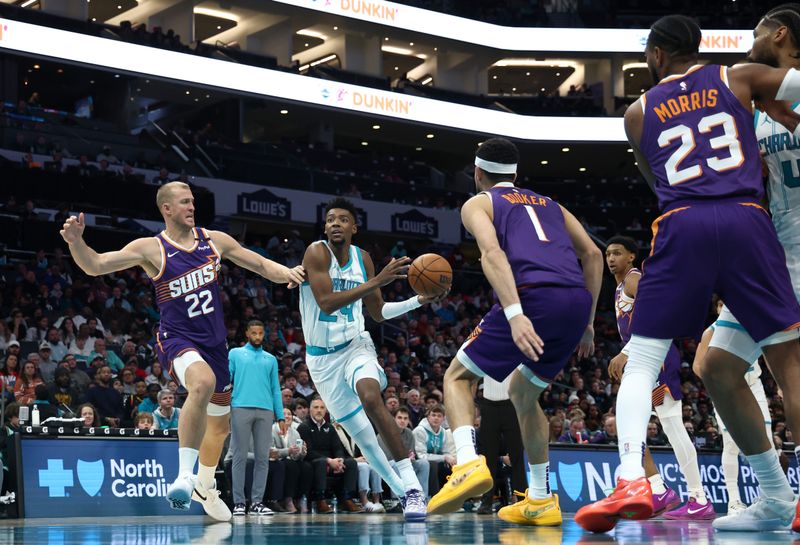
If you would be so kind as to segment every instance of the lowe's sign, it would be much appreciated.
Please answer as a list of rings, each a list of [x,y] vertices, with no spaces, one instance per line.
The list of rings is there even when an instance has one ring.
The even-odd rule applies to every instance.
[[[84,516],[88,512],[102,516],[139,515],[202,514],[202,508],[194,502],[189,512],[171,510],[166,500],[167,487],[177,474],[178,467],[177,444],[175,439],[93,439],[80,438],[42,439],[24,437],[21,442],[24,515],[28,517],[65,517]]]
[[[552,490],[559,494],[560,505],[565,512],[572,512],[589,503],[605,497],[613,491],[619,471],[619,459],[616,448],[599,450],[591,447],[561,447],[550,445],[550,482]],[[728,497],[719,453],[697,453],[702,481],[707,497],[712,501],[717,512],[726,512]],[[665,484],[677,492],[683,501],[689,500],[686,482],[673,452],[652,450],[653,457]],[[743,502],[750,504],[758,495],[758,483],[750,467],[740,458],[739,490]],[[788,475],[792,488],[798,489],[798,469],[795,457],[789,455],[790,464]]]

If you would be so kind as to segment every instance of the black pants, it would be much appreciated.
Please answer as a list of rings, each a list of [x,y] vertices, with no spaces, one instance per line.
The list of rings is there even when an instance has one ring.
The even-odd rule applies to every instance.
[[[288,458],[283,460],[285,464],[285,477],[283,493],[283,498],[299,498],[304,495],[308,497],[310,494],[312,471],[312,467],[310,463],[303,460],[292,460]]]
[[[483,399],[480,402],[481,420],[479,434],[480,453],[484,455],[495,483],[495,488],[500,487],[501,491],[505,488],[500,478],[498,458],[502,455],[508,454],[511,462],[511,480],[513,489],[522,492],[527,489],[526,468],[524,467],[522,439],[516,412],[511,400],[495,401]],[[485,494],[485,499],[491,499],[492,492]],[[513,501],[511,497],[506,500]]]
[[[324,499],[326,491],[328,487],[328,477],[334,478],[334,491],[341,500],[356,498],[358,472],[357,467],[357,462],[352,458],[344,458],[345,471],[339,474],[335,474],[329,471],[328,465],[325,458],[320,458],[311,462],[313,475],[312,480],[312,499],[316,501]]]
[[[452,468],[443,461],[429,461],[430,465],[429,482],[429,494],[432,496],[436,494],[447,481],[447,476],[451,474]]]

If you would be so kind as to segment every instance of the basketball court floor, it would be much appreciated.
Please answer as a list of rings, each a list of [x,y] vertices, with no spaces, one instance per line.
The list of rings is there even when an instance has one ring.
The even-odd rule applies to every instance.
[[[208,524],[204,517],[177,517],[105,518],[0,520],[0,544],[83,545],[127,545],[216,544],[253,545],[477,545],[481,544],[526,545],[567,545],[600,543],[678,545],[757,545],[763,543],[795,543],[795,533],[714,533],[710,523],[691,523],[661,520],[648,521],[644,523],[622,522],[613,533],[597,535],[584,533],[569,517],[562,528],[523,528],[506,523],[493,516],[481,516],[467,513],[433,517],[426,523],[406,523],[397,515],[278,515],[256,519],[249,517],[229,523]]]

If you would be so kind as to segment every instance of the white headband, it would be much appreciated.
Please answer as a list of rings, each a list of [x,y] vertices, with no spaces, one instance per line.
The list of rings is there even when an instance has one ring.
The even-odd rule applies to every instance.
[[[499,174],[516,174],[517,170],[517,163],[512,164],[498,163],[484,160],[476,156],[475,159],[475,166],[479,167],[487,172]]]

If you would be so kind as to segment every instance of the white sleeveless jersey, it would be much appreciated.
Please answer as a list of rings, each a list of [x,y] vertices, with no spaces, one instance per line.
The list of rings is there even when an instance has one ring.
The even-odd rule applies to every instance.
[[[307,345],[324,349],[332,349],[352,340],[365,330],[362,300],[358,300],[338,310],[331,315],[324,313],[319,306],[308,282],[304,282],[300,288],[300,307],[303,331]],[[334,292],[347,291],[367,281],[367,275],[360,250],[357,246],[351,245],[349,262],[341,267],[326,241],[321,241],[329,251],[331,261],[329,270]]]
[[[800,139],[795,138],[790,131],[780,124],[775,122],[764,112],[755,110],[754,121],[759,148],[765,159],[769,172],[768,189],[770,208],[779,239],[782,244],[800,243]],[[800,102],[793,105],[795,111],[800,111]]]

